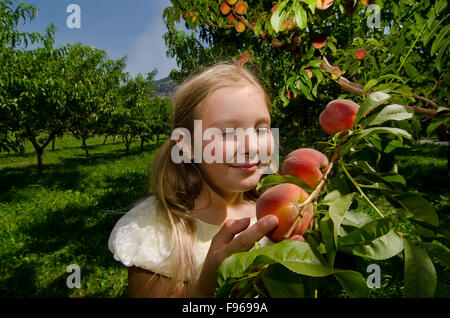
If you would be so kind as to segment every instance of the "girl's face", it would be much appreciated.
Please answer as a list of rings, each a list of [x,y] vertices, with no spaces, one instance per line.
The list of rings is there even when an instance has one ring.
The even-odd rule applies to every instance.
[[[247,191],[255,187],[259,181],[262,174],[267,165],[274,148],[274,141],[270,129],[271,122],[270,115],[266,105],[263,93],[251,85],[240,87],[227,87],[216,90],[206,99],[202,119],[202,138],[210,140],[202,140],[202,151],[203,157],[199,167],[208,181],[224,192],[242,192]],[[206,138],[205,129],[211,131],[214,127],[218,133],[213,136]],[[204,161],[207,156],[213,156],[215,162],[209,163]]]

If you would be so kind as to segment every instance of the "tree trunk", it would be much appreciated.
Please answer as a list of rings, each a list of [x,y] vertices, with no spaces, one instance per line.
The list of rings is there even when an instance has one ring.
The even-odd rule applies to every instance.
[[[114,142],[116,142],[118,137],[119,136],[115,135]]]
[[[52,141],[52,151],[55,151],[55,144],[56,136],[55,136]]]
[[[103,144],[104,146],[107,140],[108,136],[109,135],[105,135],[105,138]]]
[[[159,139],[160,135],[158,133],[157,135],[157,145],[159,145]]]
[[[43,174],[43,149],[39,147],[35,150],[37,151],[38,167],[38,174],[40,178]]]
[[[82,138],[82,146],[86,153],[87,159],[88,159],[88,163],[90,164],[92,163],[90,155],[88,151],[88,149],[86,143],[86,138]]]
[[[140,148],[143,153],[144,150],[144,140],[145,142],[144,136],[141,136],[141,141]]]

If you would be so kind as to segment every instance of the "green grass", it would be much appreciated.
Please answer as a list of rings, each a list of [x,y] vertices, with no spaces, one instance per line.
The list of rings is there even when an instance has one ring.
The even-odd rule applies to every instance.
[[[27,144],[25,154],[13,154],[0,153],[0,245],[0,296],[5,297],[128,297],[126,267],[114,259],[107,246],[109,235],[116,222],[138,200],[151,193],[148,178],[148,170],[158,149],[154,141],[145,145],[145,150],[141,152],[139,142],[132,143],[129,156],[125,156],[125,147],[121,141],[113,142],[111,137],[104,146],[102,137],[88,139],[87,143],[92,157],[92,165],[88,164],[81,142],[67,135],[62,139],[57,139],[55,152],[49,144],[44,153],[44,177],[37,176],[36,155],[31,144]],[[397,157],[399,172],[405,177],[411,189],[424,195],[438,212],[442,225],[449,228],[449,192],[447,162],[447,147],[428,144]],[[69,289],[66,285],[67,274],[66,269],[69,264],[78,264],[81,269],[81,288]]]
[[[37,173],[37,160],[32,145],[27,143],[24,155],[0,153],[0,225],[2,229],[0,233],[0,257],[1,261],[0,274],[0,294],[4,297],[128,297],[126,268],[114,260],[107,246],[109,235],[115,223],[137,200],[151,193],[148,178],[148,169],[156,153],[157,147],[154,142],[145,144],[144,153],[140,149],[140,142],[132,143],[129,156],[125,156],[125,148],[118,138],[116,144],[111,137],[104,146],[102,137],[88,139],[87,143],[92,159],[92,165],[88,164],[81,142],[72,137],[66,137],[56,140],[55,151],[49,145],[44,152],[44,175],[40,178]],[[65,281],[70,274],[65,271],[69,264],[78,264],[81,269],[81,288],[68,289]]]

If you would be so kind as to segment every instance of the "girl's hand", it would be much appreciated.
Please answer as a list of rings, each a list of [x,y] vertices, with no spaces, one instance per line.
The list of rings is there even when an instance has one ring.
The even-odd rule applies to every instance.
[[[215,283],[218,269],[221,263],[229,256],[235,253],[247,251],[251,249],[257,241],[261,239],[278,224],[278,219],[272,215],[267,215],[259,220],[249,228],[250,218],[246,218],[238,220],[230,220],[226,221],[220,230],[213,238],[196,286],[192,292],[191,297],[212,297],[215,289]]]

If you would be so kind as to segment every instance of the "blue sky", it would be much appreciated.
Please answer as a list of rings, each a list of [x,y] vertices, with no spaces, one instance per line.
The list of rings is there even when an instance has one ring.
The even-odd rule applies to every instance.
[[[171,5],[169,0],[24,0],[29,4],[33,4],[39,11],[38,16],[29,23],[18,28],[24,31],[34,31],[43,32],[50,23],[54,23],[56,30],[56,46],[80,42],[86,45],[91,45],[99,49],[105,50],[111,59],[117,59],[127,55],[127,70],[133,77],[138,73],[144,74],[158,68],[157,80],[167,77],[172,69],[177,69],[176,60],[167,58],[163,35],[166,31],[162,16],[164,8]],[[66,22],[70,14],[65,11],[70,4],[77,4],[81,9],[81,29],[68,28]]]

